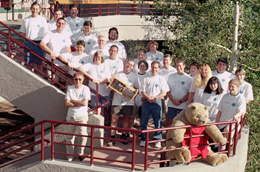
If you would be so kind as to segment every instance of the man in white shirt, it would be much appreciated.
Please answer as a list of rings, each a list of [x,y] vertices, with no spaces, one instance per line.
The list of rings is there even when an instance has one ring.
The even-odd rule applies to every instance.
[[[29,39],[38,45],[39,45],[44,36],[48,31],[48,27],[46,19],[39,15],[40,9],[40,5],[36,2],[34,2],[31,6],[31,15],[27,17],[24,19],[20,29],[22,35]],[[24,57],[25,62],[31,64],[36,64],[38,70],[42,71],[42,60],[31,53],[25,50],[24,53],[28,55]],[[44,51],[40,48],[36,46],[32,43],[26,40],[25,44],[28,48],[37,54],[42,57],[44,57]]]
[[[98,37],[98,42],[96,43],[99,43],[95,46],[93,48],[90,53],[91,58],[93,59],[94,55],[97,51],[102,51],[106,60],[107,59],[109,58],[109,49],[107,49],[106,45],[107,41],[105,37],[101,35],[99,36]]]
[[[83,33],[81,32],[79,32],[73,35],[71,38],[73,46],[74,47],[76,46],[76,42],[80,40],[83,40],[85,42],[86,46],[84,51],[86,54],[90,54],[90,53],[92,49],[97,43],[97,41],[98,41],[96,36],[91,33],[92,27],[92,22],[90,21],[85,21],[83,25]]]
[[[224,93],[228,92],[228,84],[231,79],[235,78],[233,74],[227,71],[226,72],[227,65],[228,67],[228,62],[226,58],[219,58],[217,61],[217,67],[216,65],[217,69],[216,70],[212,72],[212,76],[215,76],[220,80],[222,88],[223,88],[224,92]]]
[[[118,58],[117,57],[118,51],[118,47],[116,45],[112,45],[109,50],[109,58],[105,60],[105,64],[108,66],[111,73],[112,79],[115,74],[120,72],[123,71],[124,65],[122,60]]]
[[[158,72],[160,68],[160,62],[156,61],[153,61],[151,65],[151,73],[146,76],[141,87],[141,92],[144,99],[142,107],[141,124],[141,130],[146,130],[149,119],[150,114],[152,114],[153,119],[155,127],[156,128],[161,128],[162,115],[162,111],[161,100],[166,94],[169,90],[169,88],[166,81],[163,77],[158,74]],[[161,140],[162,138],[162,131],[157,131],[159,132],[155,132],[154,140]],[[145,146],[145,134],[141,134],[141,139],[140,146],[143,147]],[[161,142],[156,142],[155,147],[160,148],[161,146]]]
[[[170,91],[166,93],[169,99],[168,106],[168,112],[166,116],[166,127],[169,127],[172,123],[173,120],[177,115],[181,111],[186,108],[188,99],[189,89],[192,83],[192,79],[189,75],[184,72],[185,66],[186,66],[184,60],[180,59],[176,60],[176,64],[177,72],[169,75],[167,81]]]
[[[63,18],[59,18],[57,21],[57,26],[56,30],[50,31],[48,32],[42,40],[40,44],[40,47],[46,52],[46,56],[45,58],[50,61],[53,59],[56,66],[62,67],[66,69],[66,65],[57,60],[56,57],[63,53],[70,52],[71,41],[69,36],[66,31],[65,33],[64,31],[66,20]],[[50,77],[51,73],[48,69],[48,74]],[[56,76],[55,80],[58,81],[58,79]]]
[[[54,12],[54,20],[50,20],[48,23],[48,25],[49,31],[56,30],[57,28],[56,23],[58,19],[63,17],[63,12],[62,10],[58,8],[58,10],[57,8]],[[70,36],[72,35],[69,25],[66,23],[64,30],[65,31],[67,31]]]
[[[135,65],[133,69],[134,74],[135,73],[138,73],[139,71],[138,65],[139,61],[144,60],[146,61],[146,53],[144,49],[139,49],[137,54],[137,58],[134,59]],[[148,66],[147,70],[149,68]]]
[[[68,108],[69,107],[66,119],[67,122],[75,122],[80,123],[87,124],[88,118],[88,102],[90,99],[90,89],[82,84],[84,80],[84,75],[80,72],[74,74],[74,85],[68,87],[67,92],[65,98],[65,104]],[[86,127],[73,125],[67,125],[67,132],[72,134],[87,135],[87,131]],[[76,153],[74,150],[75,146],[69,145],[67,145],[66,148],[68,154],[73,154],[78,153],[76,154],[82,155],[78,158],[82,161],[84,158],[84,153],[85,147],[80,147],[77,151]],[[75,143],[75,136],[71,135],[67,135],[66,142],[66,143],[73,144]],[[87,137],[79,137],[79,144],[83,146],[86,146]],[[73,161],[73,156],[69,155],[67,157],[69,161]]]
[[[118,53],[117,57],[121,59],[123,61],[125,61],[127,56],[126,52],[125,47],[121,42],[117,40],[118,38],[118,32],[117,28],[113,27],[114,28],[110,28],[108,33],[109,37],[108,36],[109,40],[109,42],[108,40],[106,45],[108,49],[113,45],[116,45],[118,48]]]
[[[69,26],[70,26],[70,31],[71,29],[72,35],[73,35],[80,32],[84,22],[84,19],[79,17],[77,17],[78,13],[78,9],[79,9],[78,5],[74,4],[71,4],[73,5],[70,5],[70,16],[66,17],[65,19]]]
[[[131,129],[131,127],[130,123],[133,123],[134,119],[133,112],[134,106],[134,102],[133,100],[131,101],[120,94],[116,92],[115,92],[113,97],[112,106],[112,112],[111,127],[117,127],[117,123],[120,116],[121,115],[123,115],[123,128],[127,129]],[[139,87],[139,81],[137,76],[135,73],[131,72],[134,66],[134,60],[130,60],[126,63],[125,64],[124,71],[117,73],[115,76],[125,83],[134,88],[138,89]],[[122,135],[121,135],[120,139],[126,140],[127,137],[129,137],[129,133],[128,135],[125,131],[122,131]],[[114,139],[107,143],[108,146],[113,146],[115,143]],[[111,130],[111,138],[115,138],[115,134],[116,134],[115,130]],[[128,142],[121,142],[124,144],[128,144]]]

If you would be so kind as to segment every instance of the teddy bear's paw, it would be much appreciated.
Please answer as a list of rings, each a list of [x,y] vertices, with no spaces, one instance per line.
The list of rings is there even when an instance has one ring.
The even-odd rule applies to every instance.
[[[218,154],[220,155],[219,159],[216,163],[216,165],[219,165],[225,162],[225,160],[226,162],[228,158],[226,154]]]
[[[179,158],[177,158],[178,162],[181,162],[186,163],[190,162],[191,158],[191,154],[189,149],[186,147],[181,147],[181,149],[179,151]]]
[[[213,153],[215,154],[208,155],[206,159],[207,162],[212,165],[215,166],[219,165],[225,162],[228,158],[226,154],[221,154]]]
[[[218,142],[222,144],[223,144],[227,143],[227,139],[225,138],[223,138],[223,139]]]

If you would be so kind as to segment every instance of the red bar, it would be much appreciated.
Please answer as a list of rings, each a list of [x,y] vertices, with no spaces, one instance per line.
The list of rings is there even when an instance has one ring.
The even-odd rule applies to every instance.
[[[54,140],[55,142],[54,137],[54,123],[51,123],[51,160],[54,160],[54,150],[55,152],[54,147]]]
[[[132,162],[131,171],[134,171],[135,163],[135,157],[136,143],[136,132],[133,132],[133,137],[132,152]]]
[[[146,135],[145,149],[145,156],[144,167],[144,171],[147,171],[148,166],[147,161],[148,163],[148,146],[149,136],[149,132],[145,133]]]
[[[92,167],[93,164],[94,152],[93,148],[94,150],[94,127],[91,127],[91,147],[90,152],[91,150],[90,154],[91,152],[90,159],[90,164]]]
[[[44,161],[44,122],[42,122],[41,125],[41,161]]]

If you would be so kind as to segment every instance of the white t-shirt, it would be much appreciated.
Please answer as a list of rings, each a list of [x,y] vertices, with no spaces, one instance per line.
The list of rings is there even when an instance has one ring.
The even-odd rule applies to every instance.
[[[71,45],[71,41],[69,35],[68,36],[67,32],[58,33],[56,30],[52,30],[54,31],[49,31],[42,40],[43,42],[47,44],[47,46],[57,55],[55,56],[59,56],[59,55],[67,52],[67,47],[70,47]],[[64,64],[57,60],[54,60],[54,64],[58,66],[65,66]],[[50,61],[51,61],[50,55],[47,52],[45,58]]]
[[[90,53],[92,49],[97,43],[98,40],[96,36],[92,34],[91,34],[87,36],[84,36],[86,35],[80,32],[77,33],[73,35],[72,35],[71,39],[72,43],[72,46],[76,47],[76,45],[77,41],[82,40],[85,42],[85,48],[84,52],[87,54],[91,54]]]
[[[170,74],[178,72],[177,71],[174,67],[170,66],[168,70],[166,69],[162,66],[159,71],[158,74],[162,76],[167,80],[169,79],[167,79]]]
[[[84,23],[84,19],[79,17],[72,18],[69,16],[65,18],[66,22],[70,27],[70,31],[71,29],[72,35],[73,35],[79,32],[81,32],[81,29]]]
[[[109,53],[107,48],[106,47],[103,49],[99,49],[99,46],[94,46],[91,51],[90,54],[92,61],[93,63],[94,54],[98,51],[102,51],[104,55],[105,59],[105,60],[109,58]]]
[[[149,97],[154,97],[163,92],[167,93],[169,90],[169,88],[166,81],[162,76],[158,75],[158,74],[154,76],[150,73],[148,73],[146,77],[144,79],[141,89],[141,91],[145,92]]]
[[[48,27],[49,31],[56,30],[57,29],[56,22],[57,21],[52,20],[48,22]],[[72,33],[68,24],[66,23],[65,27],[63,31],[66,31],[71,37]]]
[[[169,74],[167,82],[173,99],[179,100],[181,99],[188,94],[189,90],[190,87],[192,82],[192,78],[187,74],[185,73],[182,75],[180,75],[176,73]],[[170,99],[168,102],[168,106],[173,108],[184,109],[187,105],[187,101],[186,101],[182,103],[178,106],[176,106]]]
[[[118,47],[118,51],[117,58],[122,59],[120,60],[126,59],[127,55],[125,48],[125,46],[119,41],[113,42],[107,41],[106,46],[107,49],[109,50],[112,45],[116,45]]]
[[[30,15],[31,16],[26,17],[23,21],[22,26],[21,24],[20,30],[21,32],[26,34],[25,37],[31,40],[37,41],[41,41],[46,33],[48,32],[48,27],[46,19],[44,17],[40,16],[39,15],[35,18]]]
[[[193,102],[203,103],[203,98],[202,98],[205,87],[203,86],[200,88],[195,88],[194,85],[195,80],[196,76],[191,79],[193,79],[189,92],[193,92],[195,93],[193,99],[192,103]]]
[[[84,71],[88,72],[94,79],[100,82],[101,81],[108,78],[109,80],[111,77],[111,76],[110,72],[108,68],[105,64],[106,63],[102,63],[99,65],[88,63],[81,67]],[[110,87],[109,89],[106,84],[99,84],[98,89],[100,95],[105,96],[109,95],[110,91]],[[89,87],[94,88],[92,89],[96,90],[96,84],[90,81],[89,83]]]
[[[87,99],[90,100],[90,90],[87,86],[81,85],[83,86],[79,89],[76,89],[74,85],[68,87],[67,92],[65,98],[65,99],[69,100],[82,101]],[[84,106],[76,107],[69,107],[67,115],[72,117],[73,116],[87,116],[88,114],[88,105]]]
[[[221,111],[221,116],[219,120],[219,122],[226,121],[232,121],[234,117],[234,115],[238,113],[238,112],[242,112],[244,115],[246,111],[246,100],[244,96],[240,94],[239,94],[235,96],[231,96],[230,93],[226,93],[221,100],[218,107],[218,110]],[[218,128],[222,129],[223,128],[227,125],[218,125]]]
[[[135,73],[131,72],[128,74],[127,74],[123,72],[120,72],[118,73],[114,76],[118,78],[122,81],[130,86],[134,88],[139,88],[139,81],[137,75]],[[134,101],[131,101],[123,96],[116,92],[115,91],[112,103],[112,105],[123,105],[134,106]]]
[[[250,101],[254,100],[252,86],[251,84],[245,81],[240,85],[239,92],[239,93],[245,96],[246,100],[250,100]]]
[[[204,92],[202,97],[203,101],[203,103],[205,106],[209,106],[210,107],[209,114],[209,118],[211,122],[215,122],[216,121],[216,117],[218,112],[218,106],[224,94],[223,93],[218,95],[216,95],[216,92],[213,92],[210,94]]]
[[[146,53],[146,59],[152,62],[155,61],[159,61],[162,67],[163,63],[163,59],[164,55],[162,52],[158,51],[155,52],[157,53],[153,53],[150,51]]]
[[[77,69],[83,65],[88,63],[92,63],[91,62],[90,56],[85,53],[79,54],[76,53],[78,52],[70,52],[62,54],[71,64],[73,67]],[[69,72],[72,76],[73,75],[76,73],[74,70],[70,69]]]
[[[122,60],[118,58],[112,59],[109,58],[105,60],[105,65],[107,65],[110,71],[111,75],[118,73],[122,71],[123,71],[124,65]]]
[[[221,84],[222,87],[225,93],[228,92],[229,92],[228,89],[228,84],[230,80],[235,78],[233,74],[229,72],[225,71],[222,73],[221,74],[216,71],[218,70],[216,70],[212,72],[212,76],[215,76],[220,80]]]
[[[139,92],[135,99],[135,105],[138,107],[142,106],[142,102],[143,103],[141,99],[142,97],[141,91],[139,91]],[[145,77],[146,77],[147,73],[146,73],[142,75],[141,75],[137,73],[137,75],[139,82],[140,86],[139,84],[139,88],[141,88]]]

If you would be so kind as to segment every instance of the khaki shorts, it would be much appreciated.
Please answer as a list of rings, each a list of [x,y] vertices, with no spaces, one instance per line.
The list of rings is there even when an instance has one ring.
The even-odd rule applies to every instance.
[[[133,111],[134,107],[132,106],[122,106],[118,105],[120,106],[112,106],[112,114],[120,116],[118,115],[122,115],[126,117],[132,117],[133,115]]]

